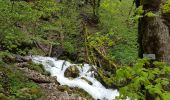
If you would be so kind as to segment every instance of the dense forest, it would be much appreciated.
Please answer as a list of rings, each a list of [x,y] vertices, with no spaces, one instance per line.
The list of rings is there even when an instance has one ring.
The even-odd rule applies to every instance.
[[[170,38],[170,0],[0,0],[0,100],[170,100]]]

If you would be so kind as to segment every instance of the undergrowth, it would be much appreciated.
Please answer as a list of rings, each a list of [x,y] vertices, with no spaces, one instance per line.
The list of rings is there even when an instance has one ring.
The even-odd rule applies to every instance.
[[[161,100],[169,100],[170,94],[170,83],[169,85],[170,79],[170,67],[161,62],[152,61],[147,59],[141,59],[143,60],[139,60],[133,67],[127,66],[122,67],[117,70],[115,75],[111,74],[109,75],[111,76],[107,77],[103,75],[103,79],[106,84],[110,86],[116,86],[118,87],[121,94],[122,95],[118,98],[126,98],[127,96],[131,98],[133,100],[137,99],[138,100]],[[100,71],[101,76],[102,75],[102,71]]]

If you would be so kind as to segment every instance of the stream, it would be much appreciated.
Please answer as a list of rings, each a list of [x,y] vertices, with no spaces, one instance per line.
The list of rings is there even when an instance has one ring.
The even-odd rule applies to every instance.
[[[94,74],[94,70],[93,72],[92,67],[96,67],[88,64],[71,64],[70,62],[63,60],[59,60],[55,58],[50,57],[34,56],[33,55],[32,60],[33,62],[38,64],[42,64],[47,71],[51,73],[51,76],[56,76],[57,81],[62,85],[66,85],[70,87],[76,87],[80,88],[84,90],[95,99],[106,100],[111,100],[115,99],[116,96],[119,96],[119,92],[116,88],[115,90],[111,89],[106,89],[96,78],[95,80]],[[79,72],[79,77],[72,79],[68,78],[64,76],[64,72],[67,71],[65,70],[71,66],[76,66],[78,69],[80,73]],[[81,78],[86,78],[88,81],[92,83],[91,85],[86,81]]]

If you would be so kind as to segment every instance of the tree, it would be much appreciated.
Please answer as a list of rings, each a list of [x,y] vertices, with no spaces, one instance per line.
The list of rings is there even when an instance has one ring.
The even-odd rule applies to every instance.
[[[169,9],[163,7],[170,1],[168,0],[136,0],[136,4],[142,6],[144,11],[144,12],[142,15],[143,17],[139,19],[138,35],[139,51],[139,55],[141,58],[143,54],[155,54],[156,56],[156,60],[163,61],[167,64],[170,65],[170,43],[169,45],[170,39],[170,20],[168,19],[170,16],[170,11],[163,12],[165,11],[162,9]]]

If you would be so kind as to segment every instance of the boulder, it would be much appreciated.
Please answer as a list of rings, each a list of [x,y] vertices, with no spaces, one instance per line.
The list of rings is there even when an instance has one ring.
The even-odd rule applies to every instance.
[[[70,78],[74,78],[79,77],[79,72],[80,72],[78,68],[76,67],[78,66],[69,66],[71,67],[67,68],[64,74],[64,76]]]

